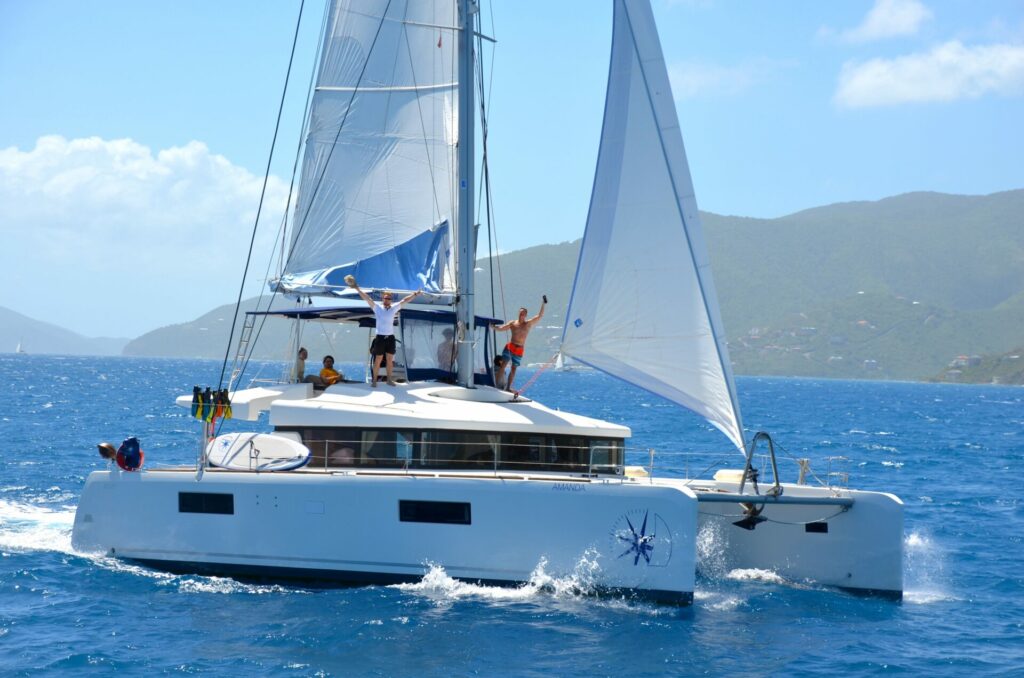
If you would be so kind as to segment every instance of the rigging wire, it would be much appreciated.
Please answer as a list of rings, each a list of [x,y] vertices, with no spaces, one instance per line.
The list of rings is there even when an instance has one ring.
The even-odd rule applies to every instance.
[[[296,148],[284,214],[279,233],[281,237],[281,250],[279,262],[280,272],[283,273],[285,263],[284,258],[285,245],[287,238],[287,221],[292,197],[295,192],[295,181],[303,143],[308,125],[316,69],[312,69],[307,87],[307,93],[303,111],[303,122]],[[240,367],[237,363],[239,359],[237,355],[233,364],[232,375],[237,373],[238,382],[247,369],[253,353],[269,316],[262,315],[253,339],[249,342],[246,354],[242,357]],[[317,48],[314,55],[314,63],[318,63],[323,47],[329,9],[325,8],[318,35]],[[265,311],[269,311],[280,290],[275,288],[267,298]],[[264,293],[262,285],[254,310],[259,312],[264,298]],[[269,280],[271,268],[273,264],[273,256],[268,258],[267,268],[264,275],[264,281]],[[296,302],[301,304],[301,297],[297,297]],[[229,388],[236,382],[233,378]]]
[[[292,238],[293,242],[297,241],[305,225],[309,212],[308,206],[312,204],[322,183],[342,130],[350,112],[352,100],[360,87],[371,55],[379,37],[392,1],[389,0],[382,14],[372,42],[365,58],[354,88],[348,102],[345,112],[327,156],[324,160],[324,164],[307,204],[307,208],[298,226],[295,230]],[[266,316],[263,316],[255,339],[250,342],[250,346],[254,346],[261,333],[266,321]],[[239,374],[239,378],[250,361],[251,355],[245,358],[242,369]],[[282,269],[286,268],[294,252],[294,247],[283,264]],[[279,290],[275,289],[268,306],[278,294]],[[227,352],[229,352],[234,328],[233,322],[232,335],[229,339]],[[224,369],[222,366],[221,383],[222,385]],[[226,353],[224,362],[226,367],[228,353]],[[251,242],[249,258],[251,259],[252,242]],[[237,305],[236,307],[235,323],[237,321]],[[239,291],[239,306],[242,292]],[[326,16],[323,26],[326,30]],[[245,277],[243,276],[242,286],[244,287]],[[247,259],[246,274],[248,270],[248,261]],[[293,57],[295,47],[293,43]],[[289,66],[289,73],[291,66],[291,60]],[[269,173],[269,161],[268,163],[268,175]],[[253,237],[255,239],[255,227]],[[277,133],[275,129],[275,140]],[[287,90],[287,80],[285,86]]]
[[[488,252],[491,306],[491,316],[497,315],[496,289],[500,291],[502,315],[505,314],[504,288],[500,270],[500,262],[495,254],[497,243],[497,230],[493,197],[489,168],[489,128],[487,122],[487,113],[493,88],[485,88],[483,76],[484,69],[482,36],[477,34],[477,85],[479,90],[482,148],[482,169],[480,181],[485,198],[488,230]],[[495,286],[495,266],[498,267],[499,287]],[[494,50],[492,48],[491,77],[493,79]],[[493,2],[492,4],[492,33],[493,31]],[[478,207],[478,223],[479,221],[479,210],[482,205]]]
[[[303,10],[305,0],[301,0],[286,75],[285,83],[282,93],[270,150],[268,158],[258,206],[254,222],[245,265],[241,282],[239,289],[229,337],[218,383],[218,390],[223,389],[224,378],[240,308],[246,280],[251,261],[257,231],[270,174],[270,170],[286,97],[287,89],[296,49]]]

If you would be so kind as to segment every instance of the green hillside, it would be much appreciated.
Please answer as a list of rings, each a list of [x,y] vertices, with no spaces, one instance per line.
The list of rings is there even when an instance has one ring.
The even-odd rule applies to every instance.
[[[737,373],[849,378],[920,379],[934,374],[957,355],[1002,351],[1020,341],[1024,320],[1024,310],[959,311],[946,309],[890,295],[863,293],[798,314],[791,314],[739,336],[730,334],[730,351]]]
[[[976,355],[963,355],[955,357],[942,372],[930,379],[931,381],[982,384],[1024,385],[1024,345],[1013,350],[997,355],[982,356]]]
[[[771,220],[702,214],[730,349],[737,373],[862,378],[926,379],[940,373],[957,355],[1001,355],[1024,342],[1024,189],[985,196],[960,196],[917,192],[877,201],[830,205]],[[477,313],[505,318],[514,316],[520,304],[536,314],[543,293],[551,300],[543,322],[534,330],[527,347],[526,362],[547,362],[558,345],[580,245],[579,241],[528,248],[477,262]],[[222,357],[232,308],[225,306],[194,321],[150,332],[127,345],[126,354]],[[314,356],[327,351],[361,357],[366,349],[366,332],[310,323],[305,342]],[[291,324],[275,319],[269,322],[257,350],[258,357],[283,358]],[[669,296],[672,290],[654,291]]]
[[[750,327],[775,321],[782,313],[798,313],[863,292],[907,298],[951,310],[989,310],[1024,290],[1024,189],[985,196],[959,196],[931,193],[911,193],[874,202],[845,203],[816,208],[770,221],[704,214],[705,230],[728,331],[745,333]]]
[[[144,334],[128,343],[123,350],[125,355],[144,356],[223,358],[228,344],[235,304],[222,306],[190,322],[167,326]],[[343,356],[361,356],[368,346],[366,331],[340,324],[308,322],[303,324],[302,344],[308,349],[313,361],[324,354],[336,354],[339,361],[344,360]],[[294,322],[281,318],[267,317],[262,327],[257,324],[258,338],[254,331],[255,349],[252,356],[258,359],[284,360],[289,361],[294,357],[289,354]],[[239,318],[229,358],[232,358],[243,321]],[[256,299],[243,301],[242,313],[256,309]],[[288,307],[284,301],[274,304],[275,308]],[[261,308],[267,307],[264,299]]]
[[[37,320],[0,306],[0,353],[13,353],[20,344],[25,352],[31,354],[100,355],[119,355],[129,340],[125,338],[89,338],[50,323]]]

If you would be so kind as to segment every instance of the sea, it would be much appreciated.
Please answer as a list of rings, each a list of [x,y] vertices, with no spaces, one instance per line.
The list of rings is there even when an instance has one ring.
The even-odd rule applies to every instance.
[[[322,589],[290,583],[171,574],[72,549],[71,532],[76,505],[87,474],[104,466],[94,445],[135,435],[141,440],[148,466],[194,462],[198,427],[173,398],[219,380],[220,362],[198,360],[10,355],[0,355],[0,381],[8,395],[0,409],[0,676],[93,675],[432,676],[893,675],[1024,676],[1024,506],[1018,486],[1024,471],[1024,387],[738,377],[737,386],[747,432],[766,430],[776,439],[782,479],[796,480],[796,458],[808,458],[819,475],[844,467],[851,487],[892,492],[905,501],[905,595],[901,602],[853,595],[802,581],[788,581],[771,570],[724,571],[702,561],[693,606],[681,608],[592,594],[582,573],[549,573],[539,561],[530,582],[514,589],[484,586],[452,580],[442,567],[425,565],[422,581],[408,585]],[[729,454],[734,467],[743,463],[721,434],[679,407],[593,371],[522,373],[521,385],[536,375],[526,394],[547,404],[631,426],[631,462],[648,464],[650,450]],[[277,377],[283,366],[267,362],[251,369],[252,377]]]

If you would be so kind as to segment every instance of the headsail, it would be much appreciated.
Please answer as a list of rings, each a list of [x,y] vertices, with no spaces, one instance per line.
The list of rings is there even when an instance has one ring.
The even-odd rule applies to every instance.
[[[669,399],[705,417],[742,450],[744,446],[741,421],[713,280],[665,64],[648,0],[615,0],[613,43],[603,131],[587,225],[560,351],[578,360]]]
[[[452,288],[449,266],[457,133],[457,80],[454,31],[456,16],[454,0],[333,0],[330,5],[320,64],[311,105],[299,193],[292,227],[291,248],[280,282],[283,289],[323,294],[343,289],[345,274],[355,274],[363,286],[446,291]]]

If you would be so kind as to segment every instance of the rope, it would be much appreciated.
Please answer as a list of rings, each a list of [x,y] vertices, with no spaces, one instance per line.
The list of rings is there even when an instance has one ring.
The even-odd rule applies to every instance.
[[[552,358],[539,369],[532,376],[522,388],[514,391],[515,396],[517,397],[526,391],[539,377],[542,373],[555,364],[558,354],[558,352],[552,356]]]
[[[293,42],[287,69],[285,82],[280,100],[274,132],[268,158],[257,211],[255,218],[243,274],[237,297],[234,315],[220,375],[218,383],[218,389],[222,389],[224,376],[229,358],[245,285],[252,256],[256,235],[270,174],[272,161],[286,97],[287,89],[297,44],[305,0],[301,1],[293,38]]]
[[[391,3],[390,0],[385,8],[373,40],[368,51],[351,97],[349,101],[349,105],[341,122],[324,164],[324,167],[319,176],[310,197],[308,205],[311,205],[319,190],[331,158],[336,148],[338,139],[344,126],[351,108],[351,101],[360,86],[368,64],[369,57],[372,53],[378,39]],[[236,307],[235,318],[232,325],[232,332],[230,336],[221,375],[221,384],[223,384],[223,376],[229,354],[235,326],[241,301],[241,297],[248,271],[253,244],[251,241],[249,253]],[[249,342],[249,352],[239,373],[239,381],[250,361],[252,351],[259,337],[266,322],[267,317],[263,316],[253,339]],[[308,208],[293,234],[293,242],[297,242],[299,236],[302,232],[309,213]],[[267,311],[279,291],[275,290],[268,300]],[[282,266],[282,270],[287,266],[294,249]],[[292,56],[294,56],[295,45],[293,41]],[[289,60],[289,75],[291,68],[292,60]],[[278,120],[279,126],[281,113],[279,109]],[[274,140],[277,136],[277,128],[275,128]],[[252,238],[255,239],[255,225]],[[269,159],[267,173],[269,177]],[[265,177],[264,184],[265,189],[267,179]],[[298,25],[296,31],[296,41],[298,32]],[[285,90],[287,90],[287,80],[286,78]],[[301,19],[301,6],[300,8],[300,21]],[[262,195],[260,203],[262,207]],[[283,105],[283,94],[282,96],[282,107]],[[326,17],[324,25],[326,27]],[[256,309],[259,310],[259,304]]]
[[[799,521],[797,522],[783,521],[765,517],[760,514],[764,521],[782,525],[799,526],[805,526],[809,524],[822,522],[830,520],[848,511],[849,507],[842,507],[830,515],[810,520],[805,522]],[[728,519],[737,518],[744,518],[747,514],[728,514],[702,511],[698,511],[699,515]],[[762,509],[770,504],[761,504]]]
[[[781,450],[788,459],[798,464],[797,465],[802,467],[801,459],[795,457],[782,445],[778,441],[773,439],[776,447]],[[829,487],[829,484],[821,480],[808,464],[806,469],[810,476],[814,478],[822,487]]]

